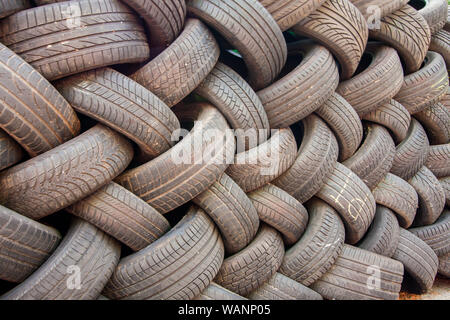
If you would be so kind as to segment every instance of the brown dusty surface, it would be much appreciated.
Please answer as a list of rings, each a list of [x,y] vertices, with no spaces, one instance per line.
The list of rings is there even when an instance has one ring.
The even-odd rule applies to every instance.
[[[403,292],[400,293],[400,300],[450,300],[450,279],[438,276],[435,281],[433,288],[428,292],[424,294],[420,295]]]

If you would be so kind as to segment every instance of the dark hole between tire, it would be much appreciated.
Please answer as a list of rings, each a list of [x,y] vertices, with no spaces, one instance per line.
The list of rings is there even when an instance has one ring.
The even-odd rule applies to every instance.
[[[368,52],[364,52],[364,53],[358,66],[353,76],[351,77],[354,77],[358,75],[367,69],[371,64],[374,58],[372,53]]]
[[[427,2],[426,0],[413,0],[409,1],[408,5],[412,6],[414,9],[418,10],[422,9],[426,6]]]

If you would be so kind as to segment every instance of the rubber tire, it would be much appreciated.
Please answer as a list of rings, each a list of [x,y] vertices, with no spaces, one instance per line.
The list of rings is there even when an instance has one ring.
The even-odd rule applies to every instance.
[[[402,59],[405,65],[405,75],[419,70],[427,53],[431,38],[430,30],[426,21],[413,7],[406,5],[404,7],[384,17],[381,21],[380,28],[368,30],[370,38],[382,41],[394,48]]]
[[[397,146],[392,167],[390,172],[400,177],[405,180],[408,180],[414,176],[426,162],[429,152],[429,141],[425,131],[421,124],[412,117],[409,130],[406,138]]]
[[[345,235],[344,226],[336,211],[325,203],[320,200],[314,198],[306,204],[309,215],[309,222],[305,232],[298,242],[288,249],[287,249],[281,266],[279,272],[289,277],[306,286],[311,285],[330,269],[341,252],[343,247]]]
[[[388,173],[382,181],[378,184],[376,188],[371,191],[377,204],[382,205],[392,210],[396,214],[400,226],[404,228],[409,228],[412,224],[414,220],[418,206],[418,195],[414,188],[408,183],[406,181],[395,175]]]
[[[0,19],[8,16],[15,13],[15,12],[23,10],[28,8],[32,5],[31,4],[29,0],[12,0],[14,1],[8,0],[1,0],[0,3]]]
[[[370,18],[382,18],[400,9],[407,4],[410,0],[349,0],[354,4],[367,20]],[[376,6],[380,11],[379,17],[373,12],[368,7]]]
[[[323,120],[313,114],[302,120],[304,128],[304,135],[295,160],[291,167],[283,174],[272,183],[290,194],[302,203],[304,203],[312,197],[323,185],[325,181],[332,173],[338,157],[338,144],[334,135]]]
[[[209,286],[199,295],[192,300],[226,300],[230,301],[241,300],[248,300],[248,299],[232,292],[220,286],[213,282],[211,282]]]
[[[206,77],[214,67],[218,60],[220,52],[219,47],[213,35],[203,23],[196,19],[187,19],[183,32],[180,35],[169,47],[156,57],[129,76],[145,87],[157,96],[170,107],[174,106],[182,100],[194,90]]]
[[[340,63],[341,69],[340,80],[348,80],[355,72],[361,59],[368,40],[368,26],[364,17],[356,7],[352,3],[347,0],[328,0],[317,10],[292,28],[295,33],[311,38],[325,46],[330,50]]]
[[[347,300],[398,300],[403,278],[404,269],[402,264],[390,258],[379,255],[372,252],[348,245],[344,245],[343,251],[336,261],[333,267],[318,281],[310,287],[320,294],[326,299]],[[375,279],[379,280],[379,287],[369,285]]]
[[[425,164],[427,168],[431,170],[436,177],[439,178],[443,177],[450,176],[450,143],[446,143],[448,144],[430,146],[430,150],[429,155]]]
[[[382,126],[375,124],[370,124],[366,126],[366,132],[364,141],[356,153],[351,157],[342,163],[344,165],[355,173],[372,191],[391,169],[396,151],[395,144],[388,131]]]
[[[121,247],[118,242],[87,222],[80,219],[74,219],[71,224],[69,230],[58,247],[42,266],[23,282],[2,296],[1,300],[93,300],[97,299],[119,260]],[[78,267],[80,272],[80,290],[75,290],[69,286],[73,281],[74,273],[78,270],[72,266]]]
[[[450,176],[442,178],[440,178],[439,181],[440,182],[445,194],[446,198],[446,206],[449,207],[450,207]]]
[[[324,185],[316,196],[326,202],[336,210],[340,215],[345,227],[346,243],[354,244],[361,240],[364,235],[367,231],[375,215],[376,209],[376,205],[375,200],[370,190],[358,176],[349,169],[338,162],[332,175],[326,180]]]
[[[295,160],[297,149],[295,138],[290,128],[277,130],[269,140],[258,146],[249,150],[236,155],[232,164],[227,168],[226,172],[245,192],[249,192],[258,189],[277,178],[292,166]]]
[[[447,67],[447,69],[450,69],[450,32],[445,30],[441,30],[431,37],[431,42],[429,47],[429,51],[433,51],[438,53],[443,57]]]
[[[0,104],[0,127],[15,140],[32,156],[43,153],[76,136],[80,129],[80,123],[74,111],[69,104],[47,80],[21,58],[5,46],[0,43],[0,93],[2,97]]]
[[[419,293],[423,293],[431,289],[433,285],[435,277],[436,276],[439,262],[438,258],[432,249],[423,241],[407,230],[400,228],[400,238],[399,245],[393,257],[393,259],[400,261],[404,265],[405,273],[408,273],[417,286]]]
[[[450,254],[447,254],[447,255],[439,257],[439,262],[438,273],[443,276],[449,278],[450,278]]]
[[[447,21],[447,14],[448,4],[447,0],[427,0],[424,8],[418,11],[423,16],[427,23],[430,28],[431,34],[435,34],[442,29]]]
[[[376,109],[376,110],[362,116],[362,119],[380,124],[389,129],[393,136],[395,142],[398,143],[402,141],[406,138],[408,131],[410,125],[411,117],[407,109],[403,105],[392,99],[389,102],[384,104]]]
[[[50,215],[86,197],[110,182],[115,177],[126,168],[133,158],[133,150],[131,144],[123,137],[110,129],[99,124],[77,137],[39,156],[24,162],[0,173],[0,203],[13,210],[34,220]]]
[[[440,54],[431,51],[427,53],[424,63],[424,66],[418,71],[404,77],[404,83],[401,89],[394,99],[400,103],[412,114],[419,112],[440,101],[447,92],[447,90],[449,83],[445,62]]]
[[[10,137],[2,130],[0,128],[0,171],[9,167],[21,161],[24,155],[22,150],[20,146]]]
[[[229,42],[233,48],[237,49],[245,61],[249,75],[249,83],[255,91],[268,86],[278,75],[286,62],[287,56],[287,47],[282,33],[276,22],[262,4],[255,0],[188,0],[187,3],[188,12],[201,19],[211,27],[217,31]]]
[[[27,218],[5,207],[0,206],[0,222],[2,226],[0,233],[0,279],[12,282],[19,283],[23,281],[47,260],[47,259],[56,248],[61,240],[61,236],[58,230]]]
[[[145,154],[153,158],[171,148],[174,143],[171,139],[174,131],[180,128],[179,121],[173,112],[158,98],[151,92],[129,78],[110,68],[104,68],[83,73],[58,81],[55,86],[76,111],[84,114],[110,127],[135,142]]]
[[[136,168],[130,169],[117,178],[115,181],[141,198],[162,214],[169,212],[194,198],[206,190],[217,180],[227,167],[228,159],[232,159],[235,147],[234,142],[226,132],[229,128],[225,119],[215,107],[206,103],[198,103],[193,105],[181,106],[176,113],[181,122],[186,121],[197,121],[190,133],[180,142],[160,156]],[[214,142],[204,137],[204,133],[212,129],[222,136],[215,137]],[[213,150],[217,153],[211,159],[196,163],[196,159],[203,159],[203,155],[210,154]],[[174,159],[173,155],[179,155],[180,153],[187,154],[190,159]]]
[[[246,296],[266,283],[274,275],[281,265],[285,251],[281,235],[274,229],[262,223],[256,237],[246,248],[235,254],[225,259],[214,281],[229,290],[243,296]]]
[[[427,132],[428,137],[431,144],[435,145],[442,144],[446,144],[450,142],[450,111],[444,106],[439,102],[414,115],[417,120],[419,120],[424,127]]]
[[[338,85],[339,79],[339,75],[337,66],[331,54],[325,47],[313,44],[304,46],[299,50],[295,50],[295,54],[302,54],[302,60],[299,65],[283,77],[264,89],[257,92],[258,95],[267,113],[271,128],[285,128],[303,119],[320,107],[334,92]]]
[[[259,219],[257,211],[252,202],[242,189],[227,175],[224,173],[219,178],[211,187],[193,199],[194,203],[204,210],[215,223],[220,230],[226,253],[230,255],[235,253],[246,247],[255,237],[259,227]]]
[[[392,257],[396,250],[399,242],[399,237],[400,229],[398,221],[394,213],[389,209],[380,205],[377,205],[376,213],[373,221],[364,238],[358,243],[357,247],[369,251],[388,257]]]
[[[145,31],[138,18],[130,8],[118,0],[78,0],[69,2],[56,3],[33,8],[19,12],[0,21],[0,41],[22,57],[48,80],[54,80],[77,73],[115,64],[143,62],[149,58],[149,48]],[[77,18],[72,17],[74,11]],[[68,16],[69,11],[72,15]],[[48,50],[51,46],[52,50]]]
[[[267,184],[267,185],[248,194],[248,196],[256,209],[259,219],[279,231],[283,237],[284,243],[288,246],[297,242],[305,230],[308,220],[308,213],[304,206],[297,200],[281,189],[271,184]]]

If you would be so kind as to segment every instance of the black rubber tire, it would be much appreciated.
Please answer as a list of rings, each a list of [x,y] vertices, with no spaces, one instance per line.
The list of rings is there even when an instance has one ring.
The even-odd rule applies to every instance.
[[[53,80],[73,74],[114,64],[143,62],[149,58],[149,48],[145,31],[138,18],[130,8],[118,0],[77,0],[68,2],[55,3],[33,8],[19,12],[0,21],[0,41],[18,54],[49,80]]]
[[[425,6],[418,12],[423,16],[427,23],[430,28],[431,34],[435,34],[442,29],[447,21],[447,14],[448,4],[447,0],[421,0],[417,2],[425,2]]]
[[[419,206],[412,226],[423,226],[433,224],[440,216],[445,205],[445,193],[439,181],[429,169],[424,165],[413,178],[408,181],[414,188],[418,194]]]
[[[438,53],[429,51],[424,59],[424,65],[419,70],[404,77],[404,82],[401,89],[394,99],[400,103],[412,114],[419,112],[440,101],[447,92],[449,81],[445,62],[442,56]]]
[[[15,13],[15,12],[23,10],[28,8],[32,5],[31,4],[29,0],[1,0],[0,3],[0,19],[8,16]]]
[[[234,300],[232,301],[239,300],[248,300],[248,299],[230,291],[229,290],[222,287],[213,282],[211,282],[207,288],[199,295],[192,300]]]
[[[450,69],[450,32],[445,30],[441,30],[431,37],[431,42],[429,47],[429,51],[433,51],[438,53],[443,57],[447,67],[447,69]]]
[[[382,18],[400,9],[410,1],[408,0],[350,0],[360,11],[367,20],[372,17],[372,18]],[[375,15],[372,9],[374,5],[378,9],[380,9],[379,17]]]
[[[368,67],[350,79],[340,83],[336,91],[347,100],[360,116],[374,111],[380,106],[390,101],[401,89],[403,82],[403,71],[401,62],[396,50],[390,47],[382,45],[368,45],[364,54],[371,57],[371,61]]]
[[[450,176],[450,143],[446,143],[448,144],[430,146],[430,151],[427,160],[425,164],[427,168],[431,170],[435,176],[439,178],[443,177]]]
[[[339,75],[337,66],[331,54],[325,47],[314,44],[307,44],[293,53],[296,55],[301,55],[302,59],[299,65],[295,67],[292,71],[266,88],[257,92],[258,95],[267,113],[271,128],[285,128],[303,119],[320,107],[331,96],[338,85],[339,79]]]
[[[425,131],[421,124],[412,117],[407,136],[396,148],[393,164],[390,172],[400,177],[405,180],[408,180],[414,176],[426,162],[429,152],[429,141]]]
[[[445,194],[446,198],[446,206],[449,207],[450,207],[450,176],[442,178],[440,178],[439,181],[440,182]]]
[[[181,106],[176,113],[181,122],[186,121],[197,121],[190,133],[179,143],[158,157],[136,168],[127,171],[117,178],[116,182],[120,184],[144,200],[161,213],[166,213],[191,200],[209,188],[220,176],[228,166],[225,160],[232,159],[236,142],[225,133],[229,128],[225,119],[215,107],[206,103],[198,103],[193,105]],[[211,129],[217,130],[223,136],[218,136],[212,141],[203,135]],[[181,154],[188,155],[189,159],[173,158]],[[215,150],[215,154],[209,159],[203,158],[212,153]],[[200,163],[196,163],[196,159],[205,160]],[[201,150],[196,150],[199,145]]]
[[[0,205],[0,224],[2,227],[0,231],[0,279],[6,281],[19,283],[23,281],[47,260],[47,259],[56,248],[61,240],[61,236],[58,230],[42,224],[25,217]]]
[[[0,129],[0,171],[9,167],[21,161],[24,155],[21,147],[10,137],[4,131]]]
[[[256,209],[259,219],[279,231],[283,237],[284,243],[287,245],[291,245],[297,242],[305,230],[308,220],[308,213],[304,206],[301,203],[286,192],[279,188],[271,184],[267,184],[267,185],[248,194],[248,196]]]
[[[97,299],[114,270],[120,256],[120,246],[118,242],[92,225],[80,219],[74,219],[67,233],[58,247],[42,266],[23,282],[1,297],[2,300],[93,300]],[[79,268],[80,289],[75,289],[69,286],[77,270]]]
[[[382,181],[378,184],[376,188],[371,191],[377,204],[382,205],[392,210],[396,214],[399,221],[399,225],[404,228],[407,228],[411,226],[414,220],[418,206],[418,195],[414,188],[408,183],[406,181],[395,175],[388,173]]]
[[[450,111],[442,104],[438,102],[420,112],[415,114],[414,116],[423,126],[427,133],[430,143],[434,145],[442,144],[446,144],[450,142]]]
[[[272,183],[290,194],[302,203],[310,199],[323,185],[325,181],[332,173],[338,157],[338,144],[334,135],[325,122],[315,115],[310,115],[302,121],[304,128],[304,135],[295,160],[291,167],[283,174]]]
[[[256,90],[266,87],[275,79],[282,69],[287,59],[287,47],[282,33],[276,22],[267,10],[256,0],[187,0],[188,12],[198,17],[218,32],[238,51],[245,61],[249,75],[249,84]]]
[[[382,180],[391,169],[396,151],[395,144],[387,129],[377,124],[368,124],[366,127],[365,138],[362,144],[356,153],[351,157],[342,163],[344,165],[355,173],[371,190],[376,187],[378,183]]]
[[[47,80],[21,58],[5,46],[0,43],[0,94],[2,98],[0,105],[0,128],[6,132],[15,140],[32,156],[43,153],[76,136],[80,129],[80,123],[74,111],[69,104]]]
[[[211,282],[221,266],[224,255],[224,247],[218,230],[208,216],[200,208],[192,207],[187,214],[178,224],[162,237],[152,244],[140,251],[121,259],[103,292],[106,297],[119,300],[125,299],[130,300],[189,300],[199,295]]]
[[[248,245],[255,237],[259,227],[259,219],[257,211],[252,202],[242,189],[227,175],[224,173],[219,178],[211,187],[193,199],[193,202],[205,211],[214,222],[220,231],[226,252],[229,255],[236,253]]]
[[[406,138],[410,124],[411,116],[406,108],[396,101],[391,99],[388,103],[384,104],[376,109],[376,110],[364,115],[362,119],[380,124],[389,129],[393,136],[395,142],[398,143],[402,141]]]
[[[324,185],[316,196],[326,202],[335,209],[339,214],[344,223],[345,228],[346,242],[352,244],[357,243],[364,235],[368,229],[374,217],[376,210],[376,205],[375,200],[370,190],[358,176],[345,166],[337,162],[334,170],[331,176],[326,180]]]
[[[287,249],[281,266],[279,272],[289,277],[306,286],[310,286],[331,268],[342,249],[344,242],[345,235],[344,226],[336,211],[325,203],[320,200],[314,198],[306,204],[309,215],[309,222],[305,232],[298,242],[288,249]]]
[[[145,87],[157,96],[170,107],[174,106],[182,100],[194,90],[206,77],[214,67],[218,60],[220,52],[219,47],[213,35],[203,23],[196,19],[187,19],[183,32],[180,35],[170,46],[155,58],[129,76]]]
[[[263,285],[274,275],[281,265],[285,251],[281,235],[274,229],[262,223],[260,229],[255,239],[244,249],[232,256],[225,259],[214,281],[218,284],[242,296],[246,296]]]
[[[252,300],[322,300],[322,297],[318,293],[307,287],[277,272],[271,279],[249,295],[248,294],[248,298]]]
[[[343,251],[336,261],[332,268],[319,280],[310,287],[320,294],[326,299],[349,300],[398,300],[403,278],[404,269],[402,264],[390,258],[379,255],[372,252],[348,245],[344,245]]]
[[[373,252],[388,257],[392,257],[396,250],[399,242],[399,237],[400,229],[398,221],[394,213],[389,209],[378,204],[374,219],[365,236],[357,245],[361,249]]]
[[[417,291],[420,293],[430,290],[433,285],[435,277],[436,276],[439,262],[438,258],[432,249],[423,241],[407,230],[400,228],[400,239],[398,247],[392,258],[399,261],[404,265],[405,273],[407,273],[413,281],[416,286],[414,287],[410,287],[411,291]]]
[[[363,127],[360,119],[354,108],[341,96],[337,93],[334,93],[322,106],[315,111],[316,114],[322,118],[333,131],[337,140],[339,147],[339,161],[344,161],[351,157],[356,151],[361,143],[363,136]]]
[[[39,156],[0,172],[0,203],[9,208],[19,213],[35,220],[47,216],[81,200],[107,184],[125,169],[133,158],[133,150],[131,144],[119,134],[108,128],[99,124],[81,135]]]
[[[439,263],[438,272],[439,274],[448,278],[450,278],[450,252],[449,254],[439,257]]]

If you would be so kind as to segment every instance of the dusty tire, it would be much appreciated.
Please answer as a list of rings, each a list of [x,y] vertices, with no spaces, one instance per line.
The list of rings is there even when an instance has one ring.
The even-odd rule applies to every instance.
[[[450,252],[449,254],[439,257],[439,262],[438,273],[448,278],[450,278]]]
[[[398,299],[403,277],[404,269],[401,263],[389,258],[353,246],[345,245],[342,252],[331,269],[315,283],[310,287],[320,294],[326,299],[349,300],[394,300]],[[373,281],[375,270],[378,271],[379,286],[375,285],[370,285]]]
[[[268,11],[256,0],[187,0],[188,12],[198,17],[222,35],[234,48],[238,50],[246,63],[249,74],[249,84],[256,90],[266,87],[275,79],[282,69],[287,59],[287,49],[285,40],[279,27]]]
[[[183,32],[179,36],[167,49],[131,75],[130,77],[145,87],[158,97],[170,107],[174,106],[192,92],[206,77],[214,67],[218,60],[220,51],[219,47],[213,35],[203,23],[196,19],[187,19]]]
[[[19,283],[26,279],[33,272],[42,265],[56,248],[61,239],[60,233],[55,229],[42,224],[25,217],[0,205],[0,223],[3,227],[0,231],[0,279]]]
[[[124,299],[143,300],[185,300],[192,299],[200,294],[211,282],[218,271],[223,260],[224,254],[223,244],[218,230],[208,216],[200,209],[192,207],[187,214],[178,224],[162,237],[152,244],[138,252],[121,259],[103,292],[108,298],[120,300]]]
[[[302,121],[304,126],[305,133],[295,160],[291,167],[283,174],[272,183],[290,194],[302,203],[310,199],[315,193],[319,191],[325,181],[332,173],[338,157],[338,144],[334,135],[325,122],[315,115],[310,115]]]
[[[423,126],[427,133],[430,143],[434,145],[442,144],[446,144],[450,142],[450,111],[442,104],[438,102],[420,112],[415,114],[414,116]]]
[[[338,162],[331,176],[326,180],[324,185],[316,195],[319,198],[326,202],[338,212],[343,221],[345,226],[346,242],[352,244],[358,242],[364,235],[368,229],[374,217],[376,209],[376,205],[375,200],[370,190],[358,176],[349,169]]]
[[[314,39],[326,47],[332,52],[339,62],[341,67],[341,79],[345,80],[349,78],[353,75],[357,68],[368,40],[368,26],[366,20],[356,7],[347,0],[328,0],[317,10],[292,28],[294,32]]]
[[[23,152],[21,147],[10,137],[2,130],[0,128],[0,171],[9,167],[19,162],[23,157]]]
[[[377,16],[373,16],[374,12],[371,6],[376,6],[380,9],[380,13],[379,18],[383,18],[387,15],[400,9],[410,1],[408,0],[349,0],[354,4],[367,20],[370,18]]]
[[[392,258],[403,263],[405,270],[418,286],[416,289],[420,292],[426,292],[432,287],[438,268],[438,258],[432,249],[423,241],[407,230],[400,228],[400,239],[398,247]]]
[[[310,218],[305,232],[298,242],[288,249],[286,252],[279,272],[289,277],[306,286],[309,286],[320,278],[326,272],[330,269],[338,256],[341,252],[344,242],[345,235],[344,226],[336,211],[325,203],[317,199],[313,199],[307,203],[308,211]]]
[[[443,57],[447,67],[447,69],[450,69],[450,32],[445,30],[442,30],[432,36],[429,51],[433,51],[438,53]]]
[[[375,124],[369,124],[366,128],[366,133],[364,141],[356,153],[351,157],[342,163],[344,165],[351,170],[372,190],[386,175],[391,169],[396,151],[395,144],[388,131],[382,126]]]
[[[162,215],[139,198],[124,188],[114,183],[110,183],[93,194],[77,203],[65,209],[67,211],[89,222],[126,245],[133,250],[137,251],[147,246],[162,236],[170,227],[169,223]]]
[[[385,46],[371,46],[369,45],[364,52],[366,59],[372,59],[368,67],[350,79],[340,83],[336,91],[353,107],[360,116],[374,111],[380,106],[390,101],[401,89],[403,82],[403,71],[401,61],[395,49]]]
[[[222,174],[216,182],[208,189],[193,199],[193,202],[205,211],[214,222],[220,231],[224,245],[227,254],[233,254],[244,248],[254,239],[259,227],[259,219],[257,211],[252,202],[242,189],[226,174]]]
[[[448,177],[440,178],[439,181],[440,182],[445,194],[446,198],[446,203],[447,207],[450,207],[450,176]]]
[[[118,0],[77,0],[68,2],[56,3],[29,9],[15,14],[5,19],[0,22],[0,41],[22,57],[27,62],[49,80],[53,80],[77,73],[109,65],[127,63],[142,62],[149,58],[149,49],[144,29],[138,18],[130,8]],[[68,12],[77,14],[77,20],[70,16]],[[110,23],[102,23],[106,20]],[[52,50],[48,50],[51,46]]]
[[[417,1],[410,1],[414,6],[414,2],[419,4],[425,2],[425,6],[418,12],[423,16],[427,23],[430,28],[431,34],[435,34],[442,29],[447,21],[447,14],[448,4],[446,0],[421,0]]]
[[[308,213],[301,203],[283,190],[271,184],[267,185],[248,194],[248,196],[256,209],[259,219],[279,231],[283,237],[284,243],[287,245],[291,245],[298,241],[305,229],[308,221]]]
[[[425,164],[427,168],[431,170],[436,177],[439,178],[443,177],[450,176],[450,143],[446,143],[448,144],[430,146],[430,150],[429,155]]]
[[[86,197],[108,183],[125,169],[131,161],[133,156],[133,150],[131,144],[124,138],[110,129],[101,125],[98,125],[79,136],[41,155],[15,166],[0,173],[0,203],[13,210],[28,217],[36,220],[58,211]]]
[[[242,296],[246,296],[263,285],[274,275],[281,265],[283,258],[285,252],[281,235],[274,229],[262,223],[260,229],[255,239],[245,248],[236,254],[225,259],[214,281],[218,284]]]
[[[301,120],[313,112],[323,104],[332,95],[338,84],[339,78],[337,66],[330,52],[325,48],[319,45],[307,45],[300,50],[296,50],[296,53],[301,54],[303,58],[300,64],[285,76],[278,80],[268,87],[257,92],[258,95],[267,113],[271,128],[285,128]]]
[[[8,16],[15,13],[15,12],[23,10],[28,8],[32,5],[31,4],[29,0],[4,0],[0,1],[0,19]]]
[[[193,300],[247,300],[247,299],[220,286],[213,282],[212,281],[209,285],[200,295],[196,296]]]
[[[399,237],[400,229],[398,221],[394,213],[388,208],[378,205],[374,219],[365,236],[357,245],[361,249],[373,252],[388,257],[392,257],[396,250],[399,242]]]
[[[371,191],[377,204],[382,205],[390,209],[396,213],[400,226],[404,228],[407,228],[411,226],[414,220],[418,206],[418,195],[414,188],[404,180],[399,177],[392,174],[388,173],[384,179],[378,184],[376,188]]]
[[[97,299],[114,270],[120,255],[120,247],[119,243],[100,230],[88,223],[80,219],[74,219],[69,230],[55,251],[42,266],[23,282],[1,297],[2,300],[93,300]],[[81,281],[79,290],[72,289],[67,285],[76,270],[74,266],[79,268]]]

